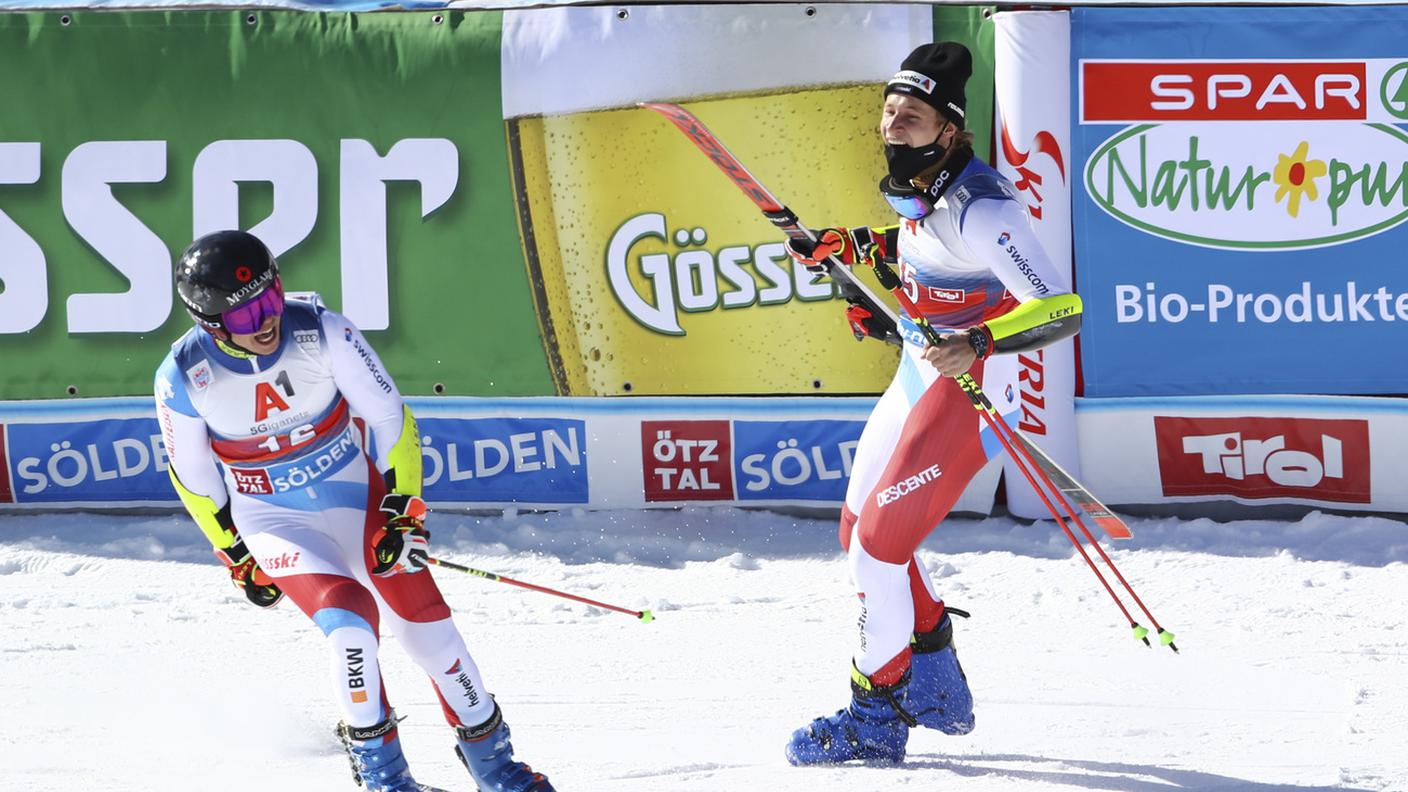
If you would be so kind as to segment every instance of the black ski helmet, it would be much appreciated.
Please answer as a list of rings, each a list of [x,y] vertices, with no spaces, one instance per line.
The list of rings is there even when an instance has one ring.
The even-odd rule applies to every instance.
[[[255,297],[275,283],[278,278],[277,262],[266,246],[256,237],[244,231],[228,230],[205,235],[192,242],[179,257],[175,269],[175,280],[177,292],[188,312],[196,322],[212,329],[224,329],[223,313]]]

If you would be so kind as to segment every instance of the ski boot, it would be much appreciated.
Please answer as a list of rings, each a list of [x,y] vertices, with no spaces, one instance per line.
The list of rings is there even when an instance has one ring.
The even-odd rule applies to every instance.
[[[346,751],[357,783],[369,792],[420,792],[421,788],[413,778],[403,754],[396,728],[397,720],[393,710],[384,720],[370,727],[353,727],[340,722],[336,732]]]
[[[967,616],[967,612],[950,609],[944,615],[935,629],[927,633],[915,634],[911,639],[911,671],[912,679],[907,700],[908,708],[920,725],[952,735],[968,734],[974,728],[973,701],[966,677],[958,660],[952,640],[952,625],[949,612]]]
[[[485,722],[475,727],[456,727],[457,745],[456,752],[481,792],[556,792],[546,777],[540,773],[535,773],[527,764],[514,760],[509,728],[503,720],[500,708],[496,704],[492,716]]]
[[[852,666],[852,701],[848,707],[829,717],[816,718],[811,724],[794,732],[786,748],[787,760],[794,765],[830,764],[854,760],[895,763],[904,759],[910,729],[916,721],[906,710],[906,693],[911,684],[908,669],[897,683],[886,686],[876,684]]]

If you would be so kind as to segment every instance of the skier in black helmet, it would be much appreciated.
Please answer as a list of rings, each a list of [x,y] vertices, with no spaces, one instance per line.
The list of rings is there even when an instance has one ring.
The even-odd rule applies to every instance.
[[[286,300],[275,259],[260,240],[242,231],[222,231],[196,239],[181,256],[175,270],[176,289],[197,326],[181,337],[157,370],[155,385],[158,416],[176,491],[248,600],[261,607],[272,607],[287,595],[325,635],[343,720],[338,729],[361,784],[372,792],[409,792],[422,789],[411,776],[379,669],[379,630],[387,626],[431,680],[456,739],[456,751],[483,792],[553,792],[547,778],[514,759],[508,730],[426,566],[429,535],[425,528],[420,442],[416,422],[371,346],[348,319],[322,306],[316,296]],[[370,443],[351,419],[353,412],[365,422]]]

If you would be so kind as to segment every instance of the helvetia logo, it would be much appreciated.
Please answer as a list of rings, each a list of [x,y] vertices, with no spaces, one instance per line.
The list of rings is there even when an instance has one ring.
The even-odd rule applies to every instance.
[[[1085,187],[1090,198],[1111,217],[1147,233],[1198,246],[1255,251],[1269,251],[1330,246],[1381,233],[1408,220],[1408,134],[1388,124],[1358,123],[1314,124],[1178,123],[1160,125],[1144,124],[1119,131],[1095,150],[1085,170]]]

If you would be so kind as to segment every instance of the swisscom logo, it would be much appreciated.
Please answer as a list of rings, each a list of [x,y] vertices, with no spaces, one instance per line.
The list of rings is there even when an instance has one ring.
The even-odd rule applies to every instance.
[[[1408,62],[1399,58],[1347,61],[1081,61],[1080,123],[1124,125],[1094,150],[1085,169],[1085,187],[1092,201],[1114,218],[1150,234],[1205,247],[1266,251],[1330,246],[1377,234],[1408,221],[1408,134],[1394,125],[1408,118]]]

